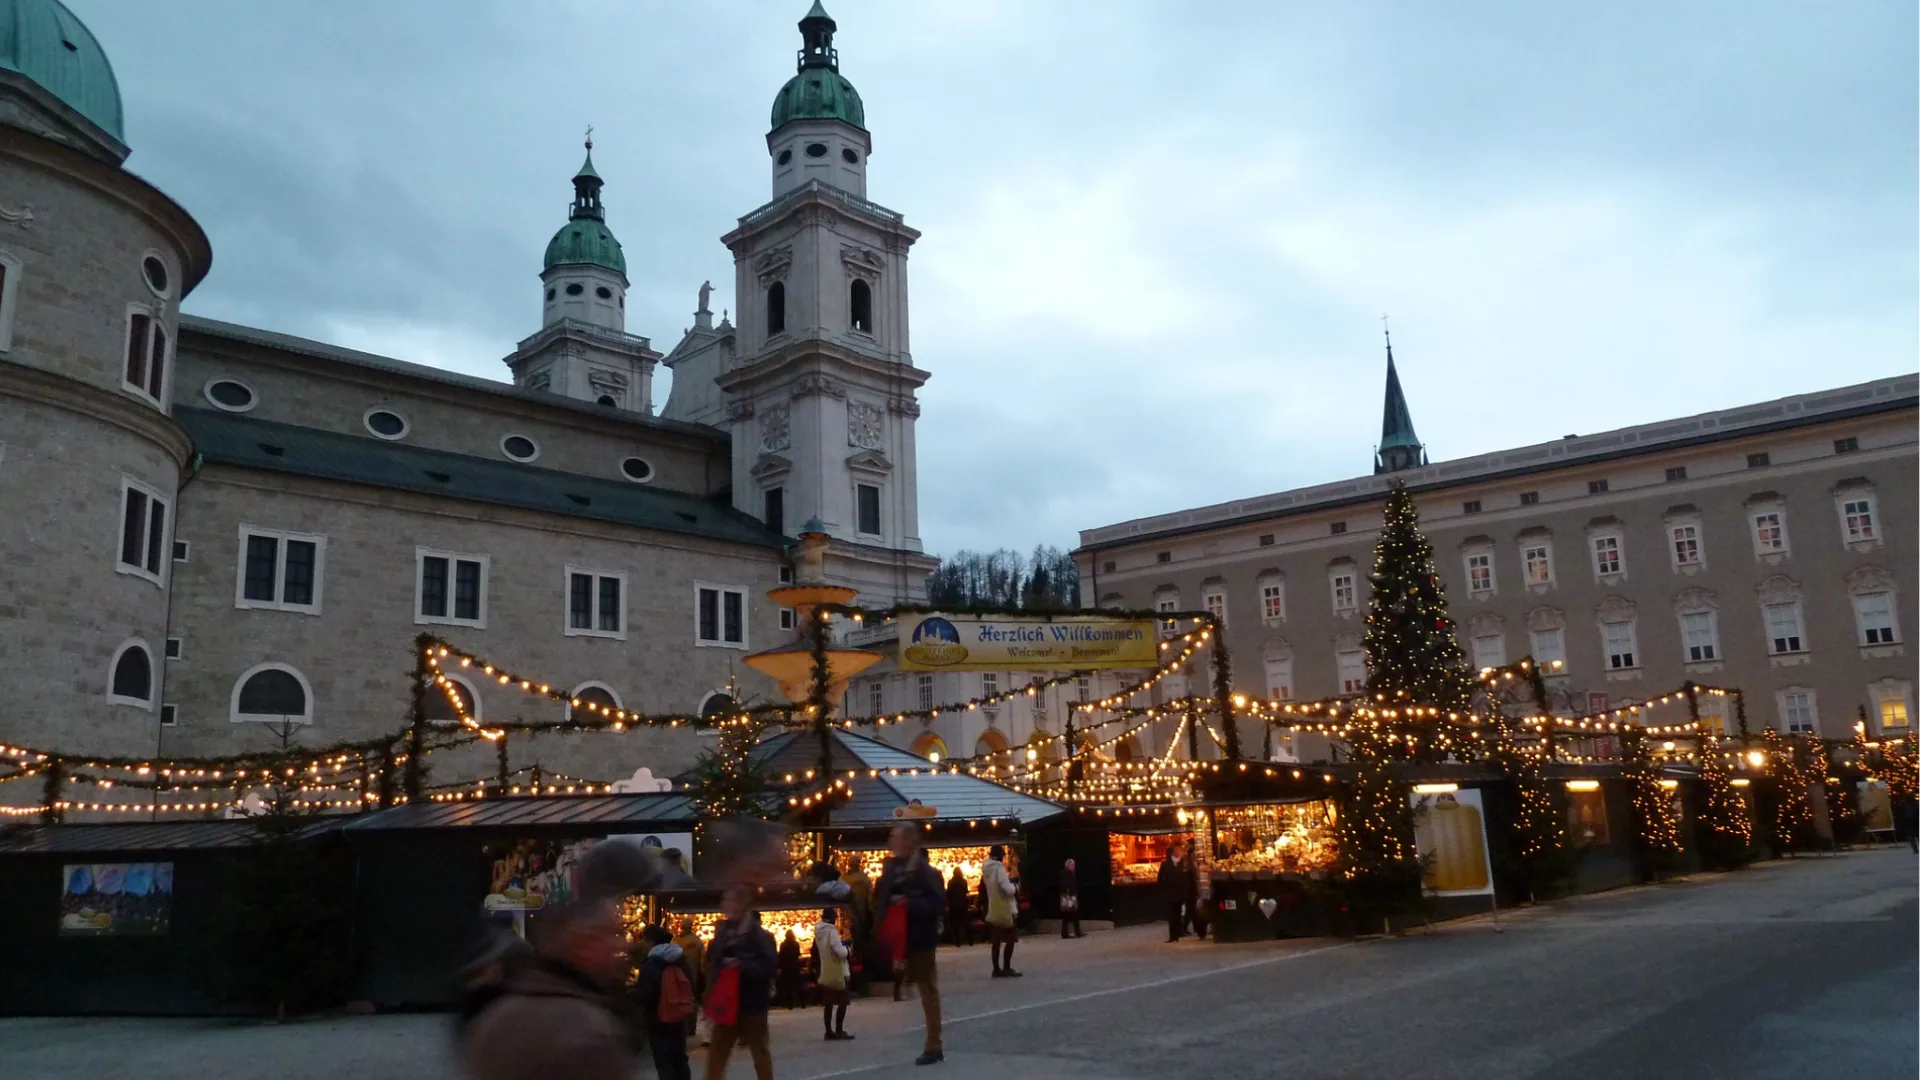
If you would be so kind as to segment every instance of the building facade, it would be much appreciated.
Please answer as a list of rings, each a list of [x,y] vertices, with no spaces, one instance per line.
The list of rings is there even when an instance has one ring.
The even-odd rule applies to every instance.
[[[1385,423],[1373,475],[1084,530],[1076,556],[1086,602],[1106,607],[1213,612],[1224,620],[1238,691],[1273,700],[1319,699],[1358,692],[1368,676],[1362,647],[1372,552],[1389,486],[1404,482],[1415,496],[1465,649],[1475,666],[1501,665],[1527,655],[1564,664],[1551,681],[1559,707],[1579,712],[1648,700],[1691,681],[1743,690],[1750,726],[1847,738],[1863,707],[1873,733],[1907,731],[1914,708],[1914,662],[1905,645],[1916,626],[1916,377],[1907,376],[1431,465],[1414,431],[1389,350]],[[1278,744],[1279,756],[1315,760],[1327,752],[1323,739]],[[1731,726],[1719,698],[1705,701],[1708,723]]]
[[[743,323],[715,320],[702,284],[692,330],[664,354],[626,325],[626,267],[588,146],[568,218],[548,243],[538,277],[540,323],[503,361],[511,382],[477,378],[179,312],[212,264],[208,239],[186,211],[127,170],[118,84],[97,42],[58,0],[0,0],[0,145],[0,670],[0,742],[74,754],[196,756],[264,749],[287,735],[309,747],[376,737],[406,725],[414,636],[429,632],[586,701],[631,710],[686,713],[777,699],[772,685],[739,660],[792,637],[792,617],[764,597],[789,574],[789,539],[808,521],[833,538],[830,575],[876,605],[920,599],[930,560],[918,542],[914,431],[925,372],[912,367],[907,324],[907,251],[918,233],[867,196],[865,106],[839,70],[833,22],[817,4],[804,20],[796,75],[777,93],[768,134],[771,198],[728,229]],[[685,730],[510,740],[514,763],[600,780],[687,767],[701,743]],[[561,721],[569,707],[456,670],[464,703],[482,720]],[[436,755],[437,780],[491,774],[488,763]],[[652,378],[661,363],[675,372],[671,395],[656,409]]]

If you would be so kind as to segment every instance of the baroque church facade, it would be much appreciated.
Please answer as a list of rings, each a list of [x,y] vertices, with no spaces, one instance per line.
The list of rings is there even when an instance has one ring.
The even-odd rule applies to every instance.
[[[691,713],[779,699],[742,656],[792,639],[792,616],[764,596],[790,574],[789,548],[804,523],[831,536],[830,576],[872,606],[922,600],[930,559],[918,539],[914,433],[924,382],[910,352],[906,260],[918,233],[866,194],[870,136],[861,98],[839,69],[834,23],[817,2],[802,22],[796,74],[776,94],[767,137],[771,193],[720,238],[733,255],[740,322],[714,318],[703,283],[693,327],[665,352],[626,325],[626,266],[588,145],[569,215],[544,252],[539,326],[504,359],[512,382],[482,379],[180,312],[213,263],[210,241],[188,211],[128,170],[118,85],[98,43],[58,0],[6,0],[12,15],[0,37],[0,671],[0,744],[113,756],[204,756],[270,748],[288,733],[310,747],[377,737],[407,723],[414,636],[428,632],[588,702],[636,711]],[[515,762],[596,780],[689,766],[701,740],[685,729],[512,740]],[[461,699],[479,720],[563,720],[569,706],[457,671]],[[654,402],[653,377],[662,364],[674,375],[665,403]],[[488,775],[449,758],[435,780]],[[455,714],[429,694],[441,722]]]

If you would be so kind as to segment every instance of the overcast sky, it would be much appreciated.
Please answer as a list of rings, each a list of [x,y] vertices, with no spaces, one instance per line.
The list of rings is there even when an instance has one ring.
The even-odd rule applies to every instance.
[[[1898,2],[1419,3],[831,0],[843,73],[861,90],[876,149],[868,193],[925,233],[911,255],[913,355],[931,373],[918,430],[922,531],[929,550],[1076,543],[1078,529],[1369,472],[1382,409],[1381,314],[1391,312],[1397,360],[1419,433],[1436,461],[1916,370],[1916,5]],[[129,166],[177,198],[212,235],[215,268],[187,310],[498,379],[515,341],[538,328],[540,255],[564,217],[586,124],[630,273],[629,329],[671,349],[709,278],[716,308],[733,306],[731,257],[716,238],[769,196],[764,137],[771,98],[792,71],[805,0],[668,3],[663,0],[67,0],[113,58],[126,104]]]

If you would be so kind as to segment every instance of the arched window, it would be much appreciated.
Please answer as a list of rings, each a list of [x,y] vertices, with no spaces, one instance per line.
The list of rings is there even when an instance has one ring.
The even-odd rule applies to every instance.
[[[606,714],[583,706],[599,706],[601,710],[619,710],[623,708],[619,699],[609,686],[596,682],[587,682],[574,689],[569,696],[570,700],[567,710],[567,719],[575,719],[575,711],[572,702],[579,702],[583,707],[579,710],[581,719],[593,719]]]
[[[426,715],[429,723],[457,725],[460,721],[447,690],[430,680],[426,696]],[[472,683],[462,676],[449,673],[445,675],[451,685],[452,693],[459,698],[460,706],[471,719],[478,721],[481,715],[478,698]]]
[[[1058,754],[1054,738],[1042,731],[1035,731],[1025,745],[1032,761],[1051,762],[1055,760]]]
[[[1137,740],[1137,736],[1130,734],[1118,741],[1113,748],[1114,757],[1117,761],[1126,762],[1139,760],[1141,756]]]
[[[872,334],[872,296],[870,284],[864,280],[855,278],[850,287],[850,326],[854,331]]]
[[[766,292],[766,313],[767,335],[772,336],[783,332],[785,328],[785,283],[776,281],[769,286]]]
[[[148,647],[143,641],[135,639],[122,644],[116,652],[110,668],[109,703],[151,708],[153,697],[154,678],[152,657]]]
[[[236,681],[232,698],[232,720],[239,721],[308,723],[312,717],[312,696],[306,680],[297,670],[282,664],[263,664],[249,670]]]
[[[922,732],[912,745],[911,752],[918,756],[924,757],[933,762],[945,761],[949,755],[943,739],[932,731]]]
[[[708,718],[725,715],[736,712],[739,708],[735,699],[726,693],[716,691],[712,693],[702,702],[699,712],[701,717]]]
[[[1001,754],[1010,747],[1004,734],[997,729],[989,728],[982,732],[977,742],[975,749],[975,756],[982,757],[993,754]]]

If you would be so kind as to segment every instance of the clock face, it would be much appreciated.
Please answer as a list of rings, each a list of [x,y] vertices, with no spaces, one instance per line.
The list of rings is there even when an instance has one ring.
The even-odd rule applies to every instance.
[[[878,448],[882,439],[882,411],[876,406],[855,403],[849,405],[849,443],[854,446],[869,449]]]

